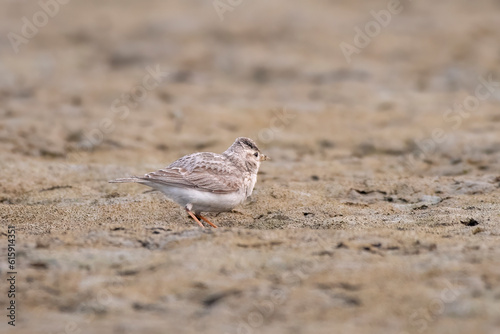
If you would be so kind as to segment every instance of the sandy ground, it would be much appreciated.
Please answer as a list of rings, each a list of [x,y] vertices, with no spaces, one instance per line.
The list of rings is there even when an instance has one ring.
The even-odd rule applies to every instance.
[[[211,1],[181,1],[174,5],[159,1],[72,1],[57,8],[58,12],[13,51],[8,33],[22,34],[23,17],[43,23],[40,5],[34,1],[1,1],[0,6],[0,125],[1,310],[0,331],[7,333],[496,333],[500,331],[500,15],[499,1],[403,1],[384,27],[376,24],[370,11],[389,10],[387,1],[314,2],[244,1],[219,16]],[[198,151],[222,152],[239,136],[252,137],[272,160],[263,164],[253,196],[233,212],[207,216],[221,228],[201,230],[179,207],[141,185],[107,184],[107,180],[156,170],[186,154]],[[7,325],[7,225],[16,228],[16,327]],[[369,45],[358,48],[347,63],[339,44],[355,46],[357,28],[364,30],[366,25],[372,29]]]

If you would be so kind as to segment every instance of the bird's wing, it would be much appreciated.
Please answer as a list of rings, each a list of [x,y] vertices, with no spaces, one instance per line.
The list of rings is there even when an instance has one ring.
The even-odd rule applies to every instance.
[[[146,181],[176,187],[187,188],[191,188],[203,191],[223,194],[238,191],[241,185],[241,174],[235,166],[230,163],[224,156],[212,153],[198,153],[186,156],[176,161],[167,167],[154,172],[149,173],[139,179]]]

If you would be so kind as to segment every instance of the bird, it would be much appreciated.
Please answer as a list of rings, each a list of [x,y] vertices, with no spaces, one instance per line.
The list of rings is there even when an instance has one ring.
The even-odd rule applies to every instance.
[[[153,188],[163,193],[167,198],[183,207],[186,211],[197,223],[201,228],[205,227],[200,220],[204,221],[214,228],[218,227],[200,213],[205,212],[227,212],[245,201],[252,193],[257,180],[257,175],[261,162],[271,159],[262,153],[252,139],[244,137],[238,137],[228,149],[221,154],[206,152],[193,153],[182,157],[164,168],[148,173],[141,177],[136,176],[111,180],[110,183],[139,183]]]

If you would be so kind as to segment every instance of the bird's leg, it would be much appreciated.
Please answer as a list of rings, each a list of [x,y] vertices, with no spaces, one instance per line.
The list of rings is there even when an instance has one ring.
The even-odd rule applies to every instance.
[[[194,213],[187,208],[185,208],[186,212],[197,222],[200,227],[204,228],[203,224],[201,223]]]
[[[211,222],[205,217],[201,215],[199,215],[199,217],[210,225],[214,228],[217,228],[217,226]]]

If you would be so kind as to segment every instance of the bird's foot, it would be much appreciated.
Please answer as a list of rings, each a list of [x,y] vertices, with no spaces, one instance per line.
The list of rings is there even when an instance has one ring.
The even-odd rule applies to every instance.
[[[214,228],[217,228],[217,226],[211,222],[205,217],[201,215],[199,215],[199,219],[200,218],[206,222]]]
[[[204,226],[199,220],[193,212],[186,208],[186,212],[195,220],[200,227],[204,228]]]
[[[187,208],[185,208],[186,212],[195,220],[200,227],[204,228],[204,226],[200,221],[199,219],[201,219],[207,223],[214,228],[217,228],[217,226],[211,222],[205,217],[201,215],[197,215]]]

